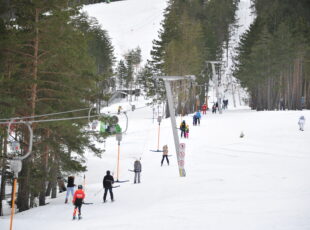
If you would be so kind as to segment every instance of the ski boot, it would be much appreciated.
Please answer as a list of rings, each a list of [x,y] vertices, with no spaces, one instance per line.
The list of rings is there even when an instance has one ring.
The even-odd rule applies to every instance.
[[[75,214],[73,217],[73,220],[77,219],[76,218]]]
[[[81,220],[82,218],[82,216],[80,215],[78,215],[78,219]]]
[[[65,202],[65,204],[68,203],[68,199],[66,197]]]

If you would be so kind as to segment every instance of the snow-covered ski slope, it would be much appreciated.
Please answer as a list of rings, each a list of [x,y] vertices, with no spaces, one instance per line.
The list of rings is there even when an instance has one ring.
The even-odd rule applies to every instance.
[[[309,120],[310,111],[286,111],[258,112],[247,110],[227,110],[222,115],[209,113],[202,117],[201,125],[196,127],[190,126],[189,140],[181,139],[186,145],[186,157],[185,166],[188,175],[184,178],[179,177],[169,119],[162,120],[160,146],[168,144],[170,151],[170,166],[160,166],[161,153],[148,151],[157,148],[157,123],[152,120],[152,108],[146,107],[129,113],[129,128],[120,145],[120,180],[130,180],[114,190],[115,202],[102,203],[102,179],[108,169],[116,174],[117,150],[117,142],[114,137],[107,139],[106,151],[101,160],[87,153],[86,194],[85,202],[91,202],[95,204],[82,206],[82,220],[71,221],[73,209],[72,203],[64,204],[65,194],[59,194],[58,198],[50,201],[48,205],[17,214],[14,221],[14,230],[38,230],[43,228],[47,230],[63,229],[86,230],[146,230],[195,229],[234,230],[310,230],[310,150],[310,126],[306,126],[305,132],[298,131],[297,118],[302,114]],[[142,184],[133,184],[133,173],[127,170],[133,168],[134,159],[142,157]],[[0,217],[0,229],[9,229],[9,216]],[[190,124],[193,117],[189,116],[183,118]],[[245,135],[243,139],[239,137],[242,130]],[[116,112],[116,104],[110,111]],[[82,183],[82,176],[76,183]],[[124,103],[123,108],[131,108]],[[144,104],[137,104],[138,109]],[[124,118],[121,123],[124,128]]]
[[[152,41],[158,38],[158,32],[161,27],[160,23],[163,19],[163,12],[167,5],[167,0],[125,0],[127,1],[114,2],[109,4],[101,3],[85,6],[84,10],[91,16],[97,18],[103,29],[107,30],[115,50],[116,59],[121,59],[128,50],[137,48],[138,46],[141,48],[143,61],[145,63],[147,59],[150,59],[150,53],[152,46]]]
[[[128,113],[129,119],[128,130],[120,145],[120,180],[130,180],[114,190],[115,202],[102,203],[102,180],[107,169],[116,174],[117,156],[117,142],[114,137],[108,138],[106,145],[106,151],[101,159],[94,157],[91,153],[87,153],[86,192],[86,201],[94,204],[82,206],[82,220],[72,221],[73,207],[71,203],[64,205],[65,194],[59,194],[57,199],[50,200],[48,205],[32,209],[15,215],[13,229],[18,230],[53,230],[57,229],[76,230],[169,230],[173,229],[186,230],[310,230],[310,224],[310,140],[310,111],[283,111],[257,112],[245,109],[241,110],[230,108],[222,114],[208,114],[203,116],[200,126],[195,127],[191,125],[192,115],[183,118],[190,124],[189,140],[180,140],[186,144],[185,168],[188,175],[184,178],[179,177],[171,129],[170,120],[164,119],[161,126],[160,146],[168,144],[170,152],[170,166],[160,166],[161,153],[148,151],[157,148],[157,122],[152,120],[152,108],[145,107],[145,102],[141,99],[136,105],[139,109]],[[102,17],[103,28],[107,29],[111,37],[119,58],[127,49],[134,48],[138,45],[142,48],[144,59],[148,57],[152,39],[156,38],[160,19],[151,32],[147,30],[148,18],[156,17],[155,10],[159,8],[162,13],[166,0],[129,0],[108,4],[98,4],[86,7],[92,17],[96,13]],[[133,173],[127,170],[133,168],[134,159],[142,157],[142,184],[133,184]],[[134,19],[138,21],[133,28],[132,33],[139,31],[139,22],[142,34],[131,36],[124,27]],[[304,133],[298,130],[297,122],[300,115],[304,115],[307,119]],[[9,216],[0,217],[0,230],[9,228]],[[119,103],[105,110],[116,112]],[[76,184],[82,184],[83,173],[77,179]],[[124,109],[130,109],[129,104],[125,102],[121,104]],[[121,126],[125,128],[125,119],[121,116]],[[147,11],[154,12],[153,16],[147,15]],[[244,138],[238,137],[243,130]],[[138,20],[140,13],[144,18]],[[149,42],[143,40],[149,37]],[[182,122],[179,116],[178,123]]]

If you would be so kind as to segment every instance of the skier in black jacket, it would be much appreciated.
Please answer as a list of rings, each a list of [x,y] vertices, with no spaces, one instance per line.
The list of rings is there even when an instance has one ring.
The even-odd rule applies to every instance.
[[[106,175],[103,180],[104,194],[103,198],[103,202],[107,202],[106,201],[107,192],[109,191],[111,200],[114,201],[113,193],[112,188],[112,184],[114,183],[114,179],[112,175],[110,175],[110,171],[108,170],[106,173]]]

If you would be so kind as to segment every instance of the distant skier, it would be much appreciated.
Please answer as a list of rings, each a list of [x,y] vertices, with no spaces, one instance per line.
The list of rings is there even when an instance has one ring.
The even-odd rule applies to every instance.
[[[78,219],[81,219],[81,209],[83,202],[83,201],[85,197],[85,193],[84,193],[82,185],[78,185],[78,190],[76,190],[73,197],[73,201],[72,201],[75,207],[74,206],[73,219],[77,218],[76,217],[76,213],[78,210]]]
[[[303,117],[302,115],[299,119],[298,123],[299,127],[299,130],[304,131],[305,119],[304,115]]]
[[[185,137],[185,135],[186,123],[184,119],[183,121],[180,125],[181,134],[181,138],[184,137]]]
[[[216,113],[216,104],[213,104],[212,109],[212,113]]]
[[[185,134],[185,138],[188,138],[189,136],[189,125],[186,125]]]
[[[165,145],[163,147],[163,154],[161,163],[161,167],[163,164],[165,158],[166,160],[168,165],[169,165],[168,154],[168,147],[169,146]]]
[[[196,126],[197,124],[197,118],[196,114],[194,114],[193,119],[193,126]]]
[[[122,109],[122,107],[120,105],[118,108],[117,114],[118,112],[118,116],[119,115]]]
[[[109,190],[111,201],[114,201],[114,198],[112,188],[112,184],[114,183],[114,179],[112,175],[110,175],[110,171],[108,170],[106,173],[106,175],[103,180],[104,194],[103,198],[103,202],[106,202],[107,191],[108,192]]]
[[[201,115],[200,111],[197,111],[195,115],[197,117],[197,121],[198,125],[200,125],[200,121]]]
[[[206,114],[207,106],[208,105],[204,104],[202,105],[202,109],[204,116]]]
[[[74,179],[75,179],[74,176],[70,176],[68,177],[67,186],[67,190],[65,202],[66,204],[68,201],[69,195],[71,192],[72,198],[74,195],[74,186],[75,188]]]
[[[137,159],[134,163],[134,170],[135,174],[134,179],[134,183],[140,183],[140,174],[142,170],[142,166],[140,160]]]

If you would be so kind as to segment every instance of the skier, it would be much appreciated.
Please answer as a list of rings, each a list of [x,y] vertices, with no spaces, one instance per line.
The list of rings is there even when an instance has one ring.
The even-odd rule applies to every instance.
[[[185,137],[188,138],[189,136],[189,125],[186,125],[185,133]]]
[[[299,119],[298,123],[299,127],[299,130],[304,131],[305,117],[303,116],[302,115]]]
[[[163,147],[163,154],[161,164],[162,167],[165,157],[166,159],[166,160],[169,166],[168,153],[168,147],[169,146],[165,145]]]
[[[206,104],[203,104],[202,107],[203,114],[206,114],[207,106]]]
[[[78,219],[79,219],[83,218],[81,216],[81,209],[83,202],[83,201],[85,197],[85,193],[84,193],[82,185],[78,185],[78,190],[76,190],[74,194],[73,201],[72,201],[75,207],[74,208],[73,217],[73,221],[76,217],[76,213],[78,209]]]
[[[74,195],[74,186],[75,188],[74,180],[74,176],[70,176],[68,177],[67,186],[67,190],[65,202],[66,204],[68,201],[69,195],[71,192],[72,198]]]
[[[181,134],[181,138],[184,137],[185,137],[185,135],[186,123],[184,119],[183,121],[180,125]]]
[[[216,113],[216,104],[213,104],[212,109],[212,113]]]
[[[142,166],[140,160],[137,159],[134,163],[134,170],[135,174],[134,179],[134,183],[140,183],[140,174],[142,170]]]
[[[122,107],[120,105],[118,108],[117,114],[118,112],[118,116],[119,115],[122,109]]]
[[[195,115],[197,118],[198,125],[200,125],[200,121],[201,115],[200,111],[197,111]]]
[[[197,120],[196,113],[193,117],[193,126],[196,126],[197,124]]]
[[[111,201],[114,201],[114,198],[112,188],[112,184],[114,183],[114,179],[112,175],[110,175],[110,171],[108,170],[106,173],[106,175],[103,180],[104,194],[103,198],[103,202],[106,202],[107,191],[108,192],[109,190]]]

